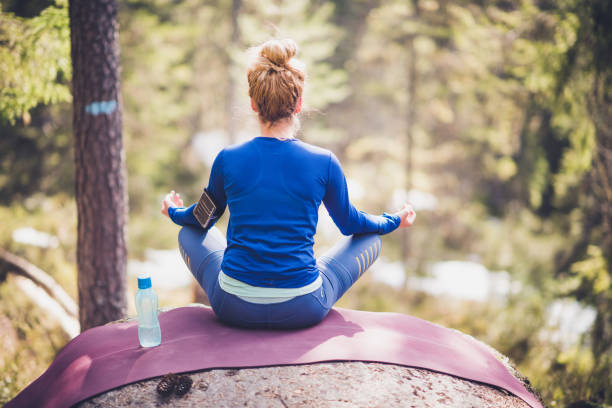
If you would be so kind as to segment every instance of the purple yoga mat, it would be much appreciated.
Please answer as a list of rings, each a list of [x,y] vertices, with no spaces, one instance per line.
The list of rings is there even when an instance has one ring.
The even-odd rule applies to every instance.
[[[381,362],[428,369],[500,387],[521,398],[533,408],[542,406],[487,348],[473,339],[460,333],[411,316],[394,313],[368,312],[334,308],[320,324],[309,329],[280,331],[250,330],[229,327],[220,323],[209,308],[197,307],[183,307],[159,314],[163,340],[160,346],[146,349],[139,346],[137,335],[137,321],[97,327],[87,330],[68,343],[44,373],[7,404],[5,408],[26,407],[67,407],[95,395],[123,385],[172,372],[186,372],[212,368],[249,367],[310,363],[336,360]]]

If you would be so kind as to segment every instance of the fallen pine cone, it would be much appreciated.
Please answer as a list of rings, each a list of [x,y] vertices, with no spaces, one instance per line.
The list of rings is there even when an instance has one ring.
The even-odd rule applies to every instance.
[[[176,374],[168,373],[161,379],[157,386],[157,392],[161,395],[165,397],[170,395],[174,391],[179,378]]]
[[[189,376],[183,375],[178,378],[178,382],[177,385],[175,389],[175,394],[181,396],[186,394],[190,389],[192,385],[193,381]]]

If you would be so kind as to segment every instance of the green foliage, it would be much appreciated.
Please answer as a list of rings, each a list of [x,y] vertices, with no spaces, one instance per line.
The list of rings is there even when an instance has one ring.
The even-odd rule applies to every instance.
[[[62,193],[72,195],[74,190],[73,169],[73,160],[66,160],[73,157],[73,146],[71,130],[71,116],[69,106],[65,104],[60,104],[49,107],[38,106],[32,110],[30,124],[26,125],[21,122],[12,126],[0,124],[0,185],[0,204],[8,205],[9,203],[24,200],[34,194],[41,193],[51,195]]]
[[[0,120],[14,124],[16,118],[22,118],[28,123],[29,110],[41,103],[46,104],[69,101],[71,97],[68,82],[71,77],[71,70],[67,0],[62,0],[42,11],[39,16],[26,19],[15,16],[9,13],[3,13],[0,6],[0,74]]]
[[[354,97],[348,102],[364,115],[350,115],[347,158],[359,161],[378,151],[386,160],[399,161],[387,174],[396,175],[391,182],[374,179],[382,198],[404,183],[400,152],[404,144],[405,118],[397,112],[407,112],[410,104],[416,105],[416,119],[413,123],[414,187],[433,193],[442,201],[435,222],[421,218],[411,237],[417,266],[429,260],[477,253],[488,267],[506,269],[525,284],[542,292],[541,302],[570,294],[583,303],[595,306],[598,314],[590,343],[585,339],[574,356],[591,356],[591,364],[567,365],[567,372],[550,380],[534,363],[520,366],[540,384],[546,399],[569,402],[580,398],[606,402],[611,397],[602,391],[610,374],[609,360],[592,357],[608,354],[612,343],[609,307],[610,303],[610,223],[595,227],[598,217],[594,209],[611,207],[594,203],[592,190],[585,186],[593,176],[593,162],[597,149],[597,119],[592,104],[595,74],[590,45],[608,36],[602,27],[592,39],[588,34],[594,19],[607,20],[594,12],[599,2],[568,2],[545,8],[526,0],[506,7],[468,5],[458,2],[421,2],[386,2],[369,13],[368,24],[356,59],[348,68]],[[406,72],[414,54],[416,69],[416,99],[409,100],[410,84]],[[556,361],[562,353],[551,345],[538,364],[550,367],[544,360]],[[579,391],[570,392],[572,377],[586,374],[597,381],[585,380]],[[518,328],[509,322],[515,337],[511,342],[521,344]],[[610,147],[609,130],[599,132],[608,135],[601,144]],[[527,331],[528,344],[536,344],[535,335]],[[390,307],[373,301],[368,307]],[[391,144],[395,154],[379,145]],[[435,227],[436,237],[424,237]],[[502,351],[512,349],[510,345],[501,347]],[[599,103],[610,103],[604,96]]]
[[[0,317],[2,321],[3,337],[3,351],[0,357],[0,404],[4,405],[13,398],[24,388],[44,371],[53,360],[56,354],[70,339],[53,321],[49,321],[37,306],[23,296],[10,280],[0,284]]]
[[[579,280],[578,287],[574,288],[578,291],[580,286],[587,286],[586,293],[596,295],[610,290],[611,284],[610,276],[608,272],[609,268],[600,247],[591,244],[587,249],[585,259],[576,262],[572,264],[570,270]]]
[[[0,231],[0,246],[5,249],[27,260],[45,271],[59,283],[73,299],[77,299],[75,256],[76,238],[76,221],[74,200],[58,193],[52,198],[39,194],[33,194],[22,202],[11,207],[0,206],[0,217],[2,224]],[[26,297],[16,284],[11,274],[5,275],[0,271],[0,341],[0,405],[3,405],[35,379],[47,368],[55,356],[70,339],[55,320],[47,313]],[[12,233],[19,228],[32,228],[55,236],[58,240],[58,248],[41,248],[13,241]]]

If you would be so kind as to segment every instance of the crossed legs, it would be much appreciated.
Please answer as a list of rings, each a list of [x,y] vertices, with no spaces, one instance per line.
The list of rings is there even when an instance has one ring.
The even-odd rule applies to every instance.
[[[197,281],[207,294],[214,312],[220,320],[232,325],[253,328],[274,328],[278,329],[306,327],[311,326],[322,320],[337,301],[357,280],[379,256],[382,248],[380,236],[376,234],[355,235],[341,238],[331,249],[317,259],[317,265],[323,281],[322,287],[309,294],[298,296],[281,303],[265,304],[251,303],[222,290],[218,282],[226,241],[222,233],[215,227],[206,232],[199,228],[186,226],[179,233],[179,248],[185,262]]]

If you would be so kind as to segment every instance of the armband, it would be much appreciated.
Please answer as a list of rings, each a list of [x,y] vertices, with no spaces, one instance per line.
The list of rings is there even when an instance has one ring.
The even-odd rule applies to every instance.
[[[214,202],[210,194],[205,188],[198,202],[193,211],[193,215],[199,223],[205,230],[218,218],[215,214],[217,207]]]

